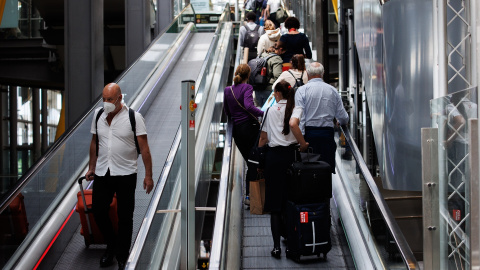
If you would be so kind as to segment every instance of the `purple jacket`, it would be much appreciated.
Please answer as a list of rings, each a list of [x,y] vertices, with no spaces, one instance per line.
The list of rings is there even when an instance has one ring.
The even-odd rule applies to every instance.
[[[258,117],[262,117],[264,112],[257,108],[254,104],[252,95],[253,91],[253,87],[248,84],[241,84],[237,85],[232,86],[235,96],[238,101],[245,109],[239,106],[232,93],[231,86],[226,87],[224,91],[224,110],[227,116],[231,118],[234,122],[234,124],[238,124],[244,122],[248,120],[254,120],[253,116]],[[248,112],[244,110],[248,110]]]

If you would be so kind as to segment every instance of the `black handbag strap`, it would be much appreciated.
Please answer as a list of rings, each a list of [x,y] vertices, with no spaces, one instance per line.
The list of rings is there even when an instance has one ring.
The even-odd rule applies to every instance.
[[[265,113],[265,115],[261,124],[259,131],[257,135],[256,144],[255,146],[258,146],[259,141],[260,137],[260,135],[262,131],[263,126],[267,118],[268,112],[270,108],[270,106]]]

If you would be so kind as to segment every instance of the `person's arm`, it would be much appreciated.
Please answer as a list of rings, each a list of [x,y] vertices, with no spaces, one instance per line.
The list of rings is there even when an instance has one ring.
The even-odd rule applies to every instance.
[[[284,73],[286,72],[282,72],[280,75],[273,84],[272,86],[272,90],[274,90],[277,83],[284,79],[285,77]],[[283,68],[283,64],[282,62],[282,66]]]
[[[304,84],[307,84],[308,82],[308,77],[307,72],[305,69],[303,72],[303,77],[302,77]]]
[[[240,46],[243,47],[244,47],[244,36],[246,31],[245,27],[247,26],[243,25],[242,25],[239,30],[239,34]]]
[[[266,33],[265,28],[264,30],[264,26],[260,26],[258,30],[259,36],[261,36]]]
[[[265,19],[268,19],[270,16],[270,6],[268,3],[265,10]]]
[[[95,172],[97,159],[96,152],[96,134],[93,134],[89,150],[89,168],[85,176],[87,181],[89,181],[94,180],[94,176]]]
[[[289,121],[290,129],[292,133],[295,137],[300,146],[299,150],[302,151],[302,152],[307,150],[309,145],[309,143],[305,141],[304,137],[299,127],[300,119],[296,117],[292,116]]]
[[[304,44],[305,58],[310,59],[312,59],[312,51],[310,47],[308,38],[305,34],[304,36],[304,40],[305,38]]]
[[[336,112],[335,117],[339,123],[341,125],[345,125],[348,123],[349,119],[348,113],[346,111],[343,105],[343,103],[340,96],[336,90],[332,90],[335,91],[336,101]]]
[[[259,141],[258,143],[258,147],[262,147],[266,145],[268,141],[268,137],[267,132],[263,131],[262,131],[260,135]]]
[[[152,177],[152,161],[151,154],[149,148],[147,136],[146,134],[144,135],[137,136],[138,143],[139,145],[142,158],[145,168],[145,176],[144,180],[143,187],[146,191],[147,195],[148,194],[152,191],[154,185]]]
[[[258,117],[262,117],[264,113],[263,111],[259,109],[254,105],[253,96],[253,88],[251,85],[247,85],[247,88],[244,94],[244,105],[246,110],[254,115]]]
[[[227,117],[231,117],[231,115],[228,104],[228,100],[225,98],[226,96],[224,93],[224,103],[223,101],[224,107],[224,111],[227,116]],[[225,92],[227,91],[231,91],[229,90],[227,90],[226,88]],[[230,88],[229,86],[228,89]]]
[[[262,51],[263,52],[265,45],[266,40],[265,37],[267,36],[263,35],[261,36],[260,36],[257,46],[257,55],[261,55]]]
[[[280,56],[279,58],[280,60],[273,63],[272,66],[272,70],[273,78],[275,79],[275,83],[276,81],[282,73],[283,63],[283,61]]]

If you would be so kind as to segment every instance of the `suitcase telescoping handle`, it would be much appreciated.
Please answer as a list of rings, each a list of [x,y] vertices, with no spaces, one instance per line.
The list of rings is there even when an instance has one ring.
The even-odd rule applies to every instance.
[[[86,178],[87,177],[83,176],[78,179],[78,181],[79,185],[83,203],[85,216],[86,216],[88,227],[88,233],[92,242],[93,242],[93,233],[91,228],[91,224],[89,216],[90,209],[88,209],[86,201],[83,187],[82,183]]]
[[[321,154],[315,153],[313,153],[313,148],[309,146],[306,152],[301,152],[298,150],[300,145],[298,144],[296,145],[295,158],[295,162],[302,162],[306,164],[309,163],[316,163],[316,162],[321,160]]]

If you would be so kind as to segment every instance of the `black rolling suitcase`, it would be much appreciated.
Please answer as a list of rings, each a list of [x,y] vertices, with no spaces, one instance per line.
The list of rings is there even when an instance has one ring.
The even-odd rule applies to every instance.
[[[288,200],[298,204],[309,204],[324,201],[324,199],[332,197],[332,177],[331,168],[329,164],[323,161],[309,161],[308,157],[300,161],[299,154],[297,152],[295,161],[291,166],[288,172],[290,177],[288,184]]]
[[[307,256],[316,255],[320,258],[320,254],[323,254],[323,259],[327,260],[327,254],[331,249],[331,242],[330,231],[331,223],[329,199],[325,199],[323,202],[311,204],[304,204],[298,205],[288,200],[286,212],[287,216],[287,244],[286,257],[299,262],[301,256]]]

